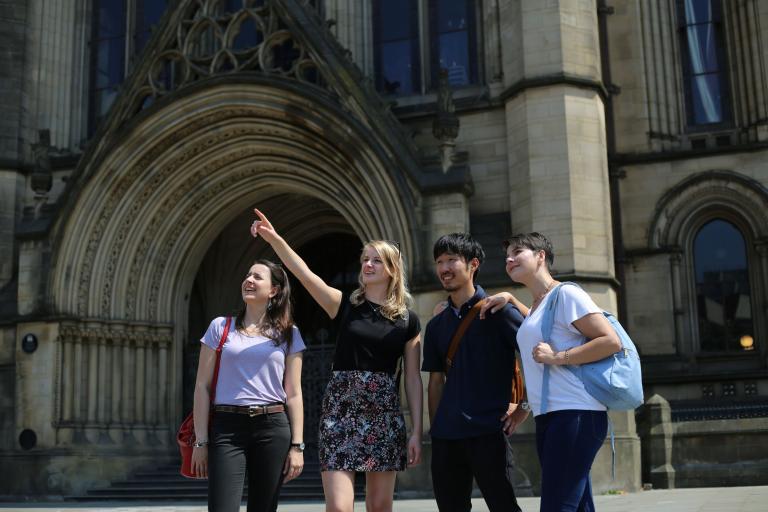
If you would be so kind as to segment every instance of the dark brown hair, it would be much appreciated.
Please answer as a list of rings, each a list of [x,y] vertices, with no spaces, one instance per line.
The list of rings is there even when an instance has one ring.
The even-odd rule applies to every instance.
[[[294,323],[292,313],[290,282],[286,273],[282,266],[266,259],[258,259],[251,266],[259,264],[265,266],[269,269],[272,285],[278,288],[277,294],[269,299],[265,316],[266,331],[262,334],[272,339],[275,345],[279,347],[282,343],[286,343],[286,353],[290,353],[291,346],[293,339],[293,329]],[[244,330],[244,318],[246,310],[246,305],[236,314],[236,329]]]

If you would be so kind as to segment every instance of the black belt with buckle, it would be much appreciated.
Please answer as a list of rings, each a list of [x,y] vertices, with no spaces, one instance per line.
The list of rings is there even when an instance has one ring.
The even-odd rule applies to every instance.
[[[240,414],[244,414],[253,417],[259,415],[280,413],[285,411],[285,404],[275,404],[273,405],[259,405],[245,406],[223,405],[214,405],[214,411]]]

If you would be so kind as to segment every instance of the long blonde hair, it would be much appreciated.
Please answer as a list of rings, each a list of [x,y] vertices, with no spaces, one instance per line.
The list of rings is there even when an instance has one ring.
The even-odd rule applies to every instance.
[[[407,316],[407,306],[411,303],[412,298],[407,289],[404,263],[399,248],[391,242],[383,240],[373,240],[367,242],[362,249],[360,258],[361,262],[366,249],[370,247],[378,253],[390,278],[386,300],[381,306],[380,314],[391,321]],[[365,286],[363,282],[363,271],[361,266],[358,278],[359,287],[350,295],[350,302],[355,305],[361,305],[365,299]]]

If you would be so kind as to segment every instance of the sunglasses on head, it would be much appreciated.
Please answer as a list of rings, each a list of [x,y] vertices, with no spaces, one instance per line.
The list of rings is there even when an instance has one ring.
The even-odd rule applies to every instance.
[[[397,251],[399,256],[401,252],[399,242],[391,240],[383,240],[387,243],[393,246]]]

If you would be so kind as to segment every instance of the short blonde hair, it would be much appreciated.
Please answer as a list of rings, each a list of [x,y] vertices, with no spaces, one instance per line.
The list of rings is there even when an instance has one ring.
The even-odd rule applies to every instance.
[[[407,308],[412,299],[407,287],[404,262],[399,248],[392,242],[381,240],[374,240],[366,242],[361,252],[361,262],[366,249],[370,247],[378,253],[390,278],[386,300],[381,306],[380,313],[387,319],[394,321],[398,318],[404,318],[407,313]],[[358,277],[359,287],[350,295],[350,302],[355,305],[361,305],[365,299],[365,286],[362,279],[363,274],[362,265]]]

